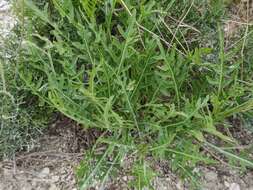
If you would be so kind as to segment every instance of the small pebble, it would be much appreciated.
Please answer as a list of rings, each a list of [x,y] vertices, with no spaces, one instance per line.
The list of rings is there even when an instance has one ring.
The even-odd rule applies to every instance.
[[[226,181],[224,183],[225,187],[227,187],[227,189],[230,185],[230,183]]]
[[[123,178],[123,182],[124,180],[125,182],[129,179],[128,178],[127,176],[123,176],[122,180]]]
[[[49,190],[58,190],[57,186],[55,184],[51,184],[53,185],[50,185]]]
[[[59,181],[60,177],[58,176],[54,176],[53,175],[52,180],[55,182]]]
[[[229,190],[240,190],[240,188],[239,184],[235,183],[232,183],[231,185],[230,183]]]
[[[177,185],[176,183],[176,188],[179,190],[183,190],[183,183],[180,181],[178,181]]]
[[[47,177],[50,173],[50,169],[46,167],[45,169],[44,167],[38,175],[41,179],[42,178]]]

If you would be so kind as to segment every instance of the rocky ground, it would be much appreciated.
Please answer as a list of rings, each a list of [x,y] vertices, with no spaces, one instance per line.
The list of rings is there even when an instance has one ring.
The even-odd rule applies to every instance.
[[[28,152],[24,152],[20,153],[15,157],[11,160],[5,160],[0,163],[0,190],[30,190],[34,189],[43,190],[60,190],[64,189],[68,190],[72,190],[76,189],[76,184],[74,172],[74,169],[82,158],[82,150],[78,149],[75,134],[75,129],[70,127],[66,124],[66,127],[60,126],[58,127],[63,127],[59,130],[55,128],[54,130],[57,130],[57,135],[51,131],[48,132],[35,143],[32,150]]]
[[[63,119],[53,124],[45,134],[35,142],[32,149],[28,152],[21,152],[9,159],[0,162],[0,190],[73,190],[77,189],[75,174],[75,169],[82,158],[84,150],[91,144],[96,136],[96,131],[83,131],[73,123]],[[224,165],[213,167],[200,166],[195,170],[200,173],[201,179],[202,189],[207,190],[253,190],[253,171],[250,170],[245,173],[230,169]],[[159,190],[188,190],[189,186],[185,184],[174,174],[169,170],[165,170],[162,175],[158,177],[153,181],[154,189]],[[10,12],[10,5],[4,0],[0,0],[0,36],[5,37],[13,26],[15,22]],[[123,174],[118,178],[113,180],[105,187],[99,188],[102,189],[115,190],[128,189],[127,184],[131,176],[127,176]],[[230,35],[235,32],[235,27],[239,25],[238,21],[234,22],[231,20],[225,24],[226,33]],[[250,134],[248,143],[252,143],[252,136]],[[240,136],[243,132],[238,132]],[[94,187],[93,189],[98,189]]]
[[[82,131],[80,127],[66,119],[57,122],[34,144],[34,148],[28,152],[23,152],[19,153],[11,160],[5,160],[0,163],[0,190],[64,190],[76,190],[77,188],[75,173],[75,169],[82,158],[84,150],[92,144],[92,139],[96,138],[96,131]],[[222,165],[214,167],[200,166],[195,170],[200,174],[202,189],[205,190],[253,190],[253,171],[248,170],[245,174],[238,171],[229,169],[226,165]],[[157,166],[158,170],[160,170],[162,174],[153,181],[153,185],[156,190],[186,190],[190,189],[189,184],[185,183],[185,184],[174,174],[162,164],[160,162]],[[116,190],[129,189],[127,185],[132,176],[126,176],[123,171],[119,177],[114,179],[107,183],[107,186],[102,188],[98,185],[90,189],[91,190],[101,189]]]

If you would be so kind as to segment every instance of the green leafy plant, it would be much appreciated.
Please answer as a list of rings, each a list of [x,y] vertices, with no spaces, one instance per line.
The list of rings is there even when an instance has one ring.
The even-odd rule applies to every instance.
[[[216,162],[201,149],[206,146],[251,168],[253,164],[250,160],[236,156],[232,149],[228,152],[210,143],[207,137],[216,138],[230,146],[236,145],[236,141],[224,131],[224,122],[227,118],[236,114],[247,112],[253,108],[252,101],[252,90],[247,84],[239,82],[241,66],[238,59],[233,59],[240,49],[241,43],[225,52],[223,32],[219,23],[212,19],[208,20],[212,12],[203,8],[209,2],[199,1],[150,1],[113,0],[109,1],[65,1],[55,0],[46,2],[43,6],[37,6],[33,1],[25,0],[25,14],[29,16],[23,49],[21,53],[22,61],[18,64],[19,75],[29,90],[41,100],[73,120],[81,124],[86,128],[99,128],[104,134],[99,138],[88,156],[80,166],[78,173],[81,189],[85,189],[93,183],[97,177],[101,180],[102,184],[121,167],[121,161],[129,155],[140,161],[134,164],[132,173],[135,177],[133,183],[138,190],[147,186],[154,174],[145,159],[148,155],[157,160],[162,159],[170,160],[172,170],[179,173],[184,177],[193,179],[192,169],[199,163],[211,164]],[[204,36],[193,37],[200,34],[202,30],[206,32],[212,31],[213,26],[216,30],[213,44],[214,48],[199,47]],[[104,147],[104,152],[97,152],[98,147]],[[195,11],[202,7],[205,11]],[[197,38],[192,42],[188,41],[193,38]],[[36,30],[37,24],[40,28]]]
[[[40,135],[45,128],[48,119],[50,114],[50,109],[42,108],[38,104],[36,97],[31,97],[23,84],[18,77],[16,71],[17,71],[15,63],[17,62],[17,49],[13,49],[14,45],[16,48],[17,46],[18,39],[13,35],[9,35],[1,46],[4,48],[0,53],[0,100],[1,98],[0,107],[0,159],[12,157],[19,151],[24,150],[24,151],[29,150],[32,145],[32,141]],[[41,111],[46,109],[49,115],[45,114],[41,115]],[[5,56],[8,55],[8,58]]]
[[[92,1],[86,0],[80,0],[81,3],[83,8],[88,16],[88,17],[93,18],[95,14],[97,3],[98,5],[99,0],[90,0]]]

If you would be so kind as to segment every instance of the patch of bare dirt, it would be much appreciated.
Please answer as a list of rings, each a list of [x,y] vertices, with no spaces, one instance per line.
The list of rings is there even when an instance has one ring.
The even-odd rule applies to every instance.
[[[7,160],[0,162],[0,190],[30,190],[35,189],[48,190],[46,189],[55,190],[75,190],[77,186],[74,171],[83,157],[83,154],[86,148],[90,146],[94,141],[98,132],[94,130],[85,130],[68,119],[64,118],[52,125],[49,129],[35,144],[33,149],[28,152],[21,152],[11,160]]]

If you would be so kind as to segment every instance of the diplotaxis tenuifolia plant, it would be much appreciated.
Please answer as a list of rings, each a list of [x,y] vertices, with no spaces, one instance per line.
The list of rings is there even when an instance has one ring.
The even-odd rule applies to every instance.
[[[217,0],[213,2],[206,1],[158,0],[149,1],[121,0],[58,0],[38,1],[24,0],[23,8],[25,20],[23,48],[20,54],[21,58],[18,67],[19,76],[34,95],[38,97],[41,101],[80,124],[85,128],[96,128],[102,131],[94,146],[86,155],[77,172],[81,189],[85,189],[99,178],[102,186],[110,176],[115,174],[129,155],[136,160],[133,164],[131,174],[136,177],[129,185],[137,189],[145,187],[152,188],[151,179],[156,175],[146,158],[151,157],[155,160],[168,160],[172,170],[193,181],[195,177],[190,170],[200,163],[211,164],[217,162],[210,154],[206,154],[206,150],[216,153],[220,153],[241,166],[252,167],[253,163],[248,159],[236,154],[233,149],[224,149],[208,140],[213,138],[229,147],[237,143],[226,131],[229,125],[226,119],[235,115],[249,113],[253,106],[252,92],[250,76],[253,72],[249,62],[239,56],[242,47],[251,48],[241,41],[231,48],[225,49],[224,34],[221,20],[224,15],[224,9],[222,1]],[[97,153],[97,149],[104,146],[104,151]],[[250,40],[251,32],[245,37]]]

